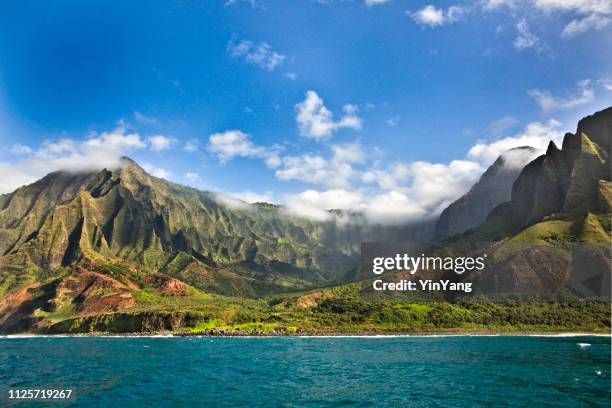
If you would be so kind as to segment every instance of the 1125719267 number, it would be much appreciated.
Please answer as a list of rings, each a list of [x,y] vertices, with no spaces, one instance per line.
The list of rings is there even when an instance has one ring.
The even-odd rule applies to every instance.
[[[7,397],[13,400],[17,399],[42,400],[61,400],[74,399],[74,391],[71,389],[9,389]]]

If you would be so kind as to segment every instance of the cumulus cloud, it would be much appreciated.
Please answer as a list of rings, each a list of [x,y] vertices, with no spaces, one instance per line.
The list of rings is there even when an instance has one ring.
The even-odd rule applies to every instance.
[[[554,120],[544,123],[534,122],[529,124],[520,132],[512,136],[500,137],[492,141],[479,141],[468,151],[465,159],[451,161],[447,163],[434,163],[425,161],[388,163],[373,161],[364,154],[364,149],[358,144],[330,145],[331,156],[305,155],[283,158],[283,164],[275,172],[280,180],[301,180],[318,186],[296,194],[284,195],[284,202],[292,213],[318,220],[328,220],[334,217],[328,210],[337,209],[360,212],[369,222],[386,224],[408,222],[436,215],[467,191],[479,178],[485,169],[501,155],[507,167],[522,167],[539,155],[543,153],[551,140],[560,145],[563,136],[560,123]],[[505,117],[491,125],[497,137],[517,121],[510,117]],[[513,149],[530,145],[534,149]]]
[[[87,141],[85,142],[87,146],[118,151],[133,149],[138,149],[145,148],[146,144],[138,133],[134,132],[128,132],[125,124],[121,121],[116,129],[110,132],[104,132],[100,135],[96,135]],[[56,147],[62,147],[60,145]]]
[[[437,8],[433,5],[430,4],[425,6],[416,12],[406,11],[406,14],[412,18],[416,23],[424,27],[428,26],[432,28],[450,24],[459,20],[461,16],[465,13],[465,9],[460,6],[451,6],[446,9],[441,8]]]
[[[0,193],[11,192],[20,186],[34,182],[50,172],[61,170],[74,172],[81,171],[95,171],[104,168],[117,168],[121,166],[120,156],[134,150],[146,148],[146,144],[138,133],[128,131],[124,123],[120,122],[119,126],[112,131],[95,134],[84,140],[75,140],[67,138],[44,142],[37,148],[31,148],[17,147],[13,153],[20,153],[19,159],[14,163],[0,163]]]
[[[529,95],[535,99],[544,112],[548,112],[573,108],[587,104],[593,101],[595,96],[591,85],[591,81],[587,79],[587,80],[578,81],[575,93],[567,93],[563,96],[553,96],[550,92],[537,89],[528,90]]]
[[[250,40],[241,40],[237,42],[233,40],[230,40],[227,46],[227,50],[232,58],[243,58],[247,63],[258,66],[268,71],[272,71],[281,65],[282,65],[286,58],[284,55],[272,50],[270,45],[265,42],[256,43]]]
[[[361,146],[357,143],[350,143],[348,144],[342,144],[332,145],[331,149],[333,153],[331,158],[327,158],[317,155],[306,154],[298,156],[289,156],[282,158],[281,164],[274,174],[281,180],[295,180],[313,184],[320,184],[332,188],[350,188],[352,180],[357,174],[352,164],[361,163],[365,162],[365,154]]]
[[[170,149],[177,141],[173,138],[161,135],[156,135],[147,138],[152,150],[157,151],[161,151]]]
[[[479,163],[467,160],[454,160],[447,164],[418,161],[409,164],[401,163],[395,163],[387,168],[370,170],[364,173],[362,178],[365,183],[376,183],[382,190],[393,191],[404,194],[420,207],[422,212],[437,213],[466,191],[477,180],[484,170]]]
[[[159,167],[156,166],[149,163],[144,163],[142,166],[144,170],[155,177],[164,179],[169,180],[172,175],[172,174],[169,170]]]
[[[344,115],[338,120],[334,120],[334,115],[324,104],[323,99],[315,92],[309,89],[304,100],[296,105],[296,119],[300,133],[303,136],[317,140],[323,139],[332,135],[336,131],[342,128],[348,128],[358,130],[362,128],[362,119],[357,115],[358,109],[357,105],[348,104],[343,107],[343,111]]]
[[[469,150],[468,157],[489,166],[494,161],[505,151],[513,148],[525,146],[530,146],[537,149],[533,156],[544,153],[550,141],[554,141],[558,145],[562,143],[563,134],[559,129],[561,125],[558,121],[552,119],[545,123],[534,122],[527,125],[523,131],[513,136],[502,138],[490,143],[480,141]]]
[[[270,148],[255,145],[251,140],[249,135],[239,130],[229,130],[221,133],[215,133],[209,136],[208,150],[212,153],[216,155],[220,162],[224,163],[229,161],[236,157],[255,158],[260,158],[265,159],[268,166],[274,168],[280,163],[280,159],[277,154],[279,148],[275,146]]]

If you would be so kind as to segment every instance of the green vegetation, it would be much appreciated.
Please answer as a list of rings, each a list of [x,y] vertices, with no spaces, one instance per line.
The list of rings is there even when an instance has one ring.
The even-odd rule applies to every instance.
[[[191,287],[187,296],[176,297],[160,295],[149,289],[132,291],[137,303],[132,309],[118,313],[78,318],[69,318],[50,327],[49,332],[110,332],[117,333],[140,332],[171,332],[189,335],[286,335],[290,334],[429,333],[469,332],[498,333],[569,332],[567,331],[610,333],[610,301],[572,298],[556,301],[531,301],[507,299],[497,300],[468,298],[452,303],[441,301],[378,301],[362,298],[358,283],[328,289],[322,292],[305,293],[281,297],[252,300],[205,294]],[[314,293],[317,300],[310,306],[304,306]],[[52,316],[59,317],[59,311]]]

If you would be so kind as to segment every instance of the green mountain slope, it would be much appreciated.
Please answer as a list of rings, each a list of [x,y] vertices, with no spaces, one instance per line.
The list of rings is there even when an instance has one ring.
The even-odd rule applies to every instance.
[[[561,150],[551,142],[545,155],[534,160],[524,168],[512,188],[511,200],[496,207],[482,225],[464,234],[454,241],[491,243],[488,250],[493,256],[495,263],[483,273],[472,277],[484,293],[508,293],[525,292],[537,294],[552,294],[566,289],[580,296],[597,297],[610,297],[610,272],[612,268],[610,256],[612,184],[609,156],[612,137],[612,107],[580,120],[575,134],[566,133]]]
[[[275,206],[239,206],[234,209],[220,203],[213,194],[178,185],[150,176],[131,160],[125,159],[122,169],[85,174],[52,173],[34,184],[0,197],[0,289],[4,292],[33,281],[44,281],[78,265],[127,268],[134,274],[160,273],[178,278],[199,288],[227,294],[250,295],[258,292],[321,285],[341,278],[355,266],[359,240],[355,230],[341,228],[333,221],[322,223],[294,217]]]
[[[182,186],[150,176],[134,162],[125,158],[121,168],[77,175],[58,171],[0,198],[0,332],[131,331],[234,329],[250,331],[277,326],[288,332],[298,327],[322,331],[434,329],[508,323],[511,307],[477,303],[459,307],[442,300],[457,301],[444,295],[430,297],[435,304],[391,300],[373,301],[362,298],[350,282],[358,279],[359,244],[363,241],[423,241],[433,237],[432,219],[412,226],[368,226],[358,214],[351,216],[354,223],[317,222],[297,217],[275,205],[228,205],[211,193]],[[475,294],[599,297],[610,297],[610,210],[612,201],[609,158],[612,123],[612,107],[580,121],[576,134],[567,134],[560,150],[552,143],[546,154],[526,165],[512,186],[510,201],[495,207],[482,225],[445,241],[446,251],[480,246],[490,257],[485,271],[457,277],[477,284]],[[580,327],[575,318],[570,322],[550,317],[559,313],[557,307],[538,304],[524,323],[546,328]],[[470,206],[491,206],[491,199],[484,190],[470,196]],[[610,325],[599,318],[606,302],[598,304],[589,327],[599,330]],[[553,323],[534,322],[535,310],[544,311]],[[591,310],[583,302],[569,312]]]

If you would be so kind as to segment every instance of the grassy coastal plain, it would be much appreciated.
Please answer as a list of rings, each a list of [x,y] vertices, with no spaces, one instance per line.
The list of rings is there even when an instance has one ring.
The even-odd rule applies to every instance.
[[[214,335],[219,336],[332,335],[423,334],[491,334],[610,333],[610,301],[604,300],[569,299],[556,301],[526,300],[492,300],[469,298],[451,303],[443,301],[371,300],[363,297],[360,284],[355,283],[324,290],[278,297],[255,299],[234,298],[207,294],[190,287],[182,296],[161,295],[149,289],[134,291],[136,303],[129,311],[66,319],[61,312],[58,316],[46,315],[47,320],[58,321],[45,329],[45,333],[101,334],[138,333],[142,334],[167,333],[186,335]]]

